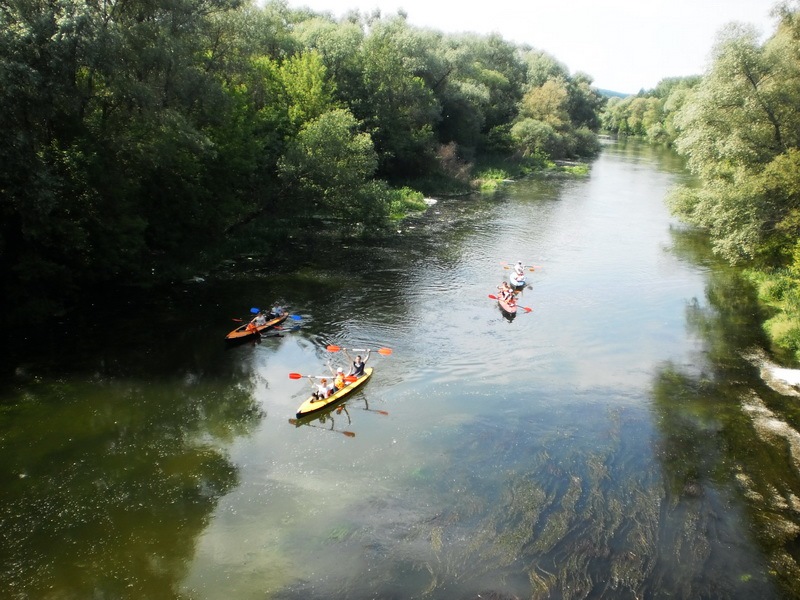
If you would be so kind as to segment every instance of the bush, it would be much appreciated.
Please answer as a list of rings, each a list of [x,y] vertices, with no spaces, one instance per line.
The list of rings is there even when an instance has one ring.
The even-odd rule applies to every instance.
[[[401,187],[403,188],[389,190],[389,206],[390,218],[394,220],[401,220],[409,214],[413,212],[419,212],[427,209],[427,205],[424,201],[424,194],[408,187]]]

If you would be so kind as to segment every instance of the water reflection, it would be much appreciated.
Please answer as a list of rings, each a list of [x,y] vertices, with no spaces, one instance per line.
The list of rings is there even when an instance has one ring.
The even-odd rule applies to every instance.
[[[6,398],[0,417],[0,512],[3,542],[0,546],[1,581],[9,598],[73,597],[136,598],[182,598],[179,586],[193,553],[196,537],[202,532],[219,499],[238,484],[238,472],[221,447],[230,440],[252,429],[264,416],[245,387],[202,385],[190,379],[181,387],[124,379],[64,379],[21,386],[17,398]]]
[[[315,238],[304,240],[303,260],[286,271],[244,261],[198,285],[142,302],[125,299],[128,317],[109,339],[96,313],[58,337],[64,349],[42,348],[38,360],[17,360],[21,374],[4,392],[0,423],[3,582],[18,597],[183,597],[201,599],[421,597],[452,598],[780,597],[774,581],[793,594],[798,484],[787,455],[792,437],[764,442],[778,415],[798,423],[797,409],[760,386],[755,370],[739,352],[762,341],[754,324],[750,293],[701,250],[705,241],[671,224],[661,199],[671,183],[685,176],[668,152],[627,143],[608,146],[587,178],[522,180],[490,197],[444,201],[382,243],[334,244]],[[328,372],[328,343],[395,350],[390,361],[373,354],[374,379],[363,391],[306,423],[292,419],[309,390],[286,377],[288,371]],[[300,331],[227,351],[222,341],[236,316],[275,297],[304,319]],[[519,257],[542,263],[519,298],[534,310],[508,323],[485,295],[508,276],[500,262]]]
[[[337,428],[337,421],[343,421],[346,417],[346,422],[343,426],[352,424],[351,415],[345,403],[338,406],[332,405],[331,407],[309,416],[298,418],[290,418],[288,422],[296,427],[307,426],[341,433],[348,437],[355,437],[356,433],[342,429]]]
[[[798,522],[800,487],[797,468],[784,460],[786,437],[778,433],[779,420],[771,413],[771,432],[765,436],[758,435],[757,415],[771,406],[798,424],[800,411],[757,379],[757,370],[746,358],[747,349],[766,347],[767,341],[759,325],[759,312],[754,289],[734,271],[718,263],[709,271],[705,305],[695,301],[687,305],[687,325],[703,341],[704,357],[691,365],[665,364],[654,385],[654,397],[662,438],[658,454],[667,479],[669,496],[676,505],[688,502],[709,507],[698,522],[704,530],[716,529],[720,512],[728,512],[732,504],[745,513],[764,552],[765,563],[757,573],[743,569],[741,577],[749,583],[754,579],[766,581],[775,578],[783,590],[793,597],[800,595],[800,526]],[[676,252],[701,264],[715,264],[703,237],[693,233],[676,231],[674,235]],[[702,554],[692,558],[703,563],[708,557]]]

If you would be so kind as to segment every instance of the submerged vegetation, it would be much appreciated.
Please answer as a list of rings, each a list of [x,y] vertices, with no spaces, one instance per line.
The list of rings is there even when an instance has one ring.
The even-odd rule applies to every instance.
[[[410,26],[402,13],[385,17],[354,12],[339,20],[275,0],[262,5],[239,0],[86,3],[81,0],[41,3],[12,0],[0,8],[0,150],[0,293],[31,320],[50,314],[88,289],[121,285],[148,286],[185,278],[214,264],[228,249],[245,246],[262,254],[310,231],[341,235],[376,235],[393,220],[422,208],[415,194],[462,194],[482,185],[474,167],[499,157],[529,170],[543,158],[588,157],[597,152],[598,111],[604,102],[586,74],[574,74],[548,54],[489,35],[447,35]]]

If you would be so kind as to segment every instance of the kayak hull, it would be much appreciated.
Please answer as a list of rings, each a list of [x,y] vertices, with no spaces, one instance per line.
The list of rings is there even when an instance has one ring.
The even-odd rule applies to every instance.
[[[288,317],[288,313],[284,313],[283,315],[267,321],[264,325],[258,326],[255,331],[251,330],[247,330],[247,323],[246,323],[227,334],[224,340],[229,343],[236,343],[248,340],[284,322]]]
[[[313,414],[330,407],[338,403],[365,384],[371,376],[373,372],[373,367],[366,367],[363,376],[358,378],[355,382],[350,383],[340,390],[323,399],[315,399],[312,395],[301,404],[296,413],[298,419]]]
[[[498,299],[498,303],[500,307],[505,313],[512,314],[516,314],[517,310],[517,304],[510,304],[502,299]]]

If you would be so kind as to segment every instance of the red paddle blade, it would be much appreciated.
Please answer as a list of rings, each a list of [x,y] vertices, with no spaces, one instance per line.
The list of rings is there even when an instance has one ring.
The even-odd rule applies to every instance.
[[[292,379],[302,379],[302,374],[298,373],[289,373],[289,378]]]
[[[332,352],[337,352],[342,349],[341,348],[341,347],[334,345],[329,345],[325,348],[329,351]]]
[[[520,307],[522,308],[528,313],[532,311],[532,308],[528,307]]]
[[[497,300],[498,298],[498,297],[492,294],[490,294],[487,296],[491,299]]]
[[[343,434],[348,437],[355,437],[355,433],[354,432],[346,431],[342,431]]]
[[[392,350],[389,348],[381,348],[376,351],[380,354],[387,356],[392,354]]]

